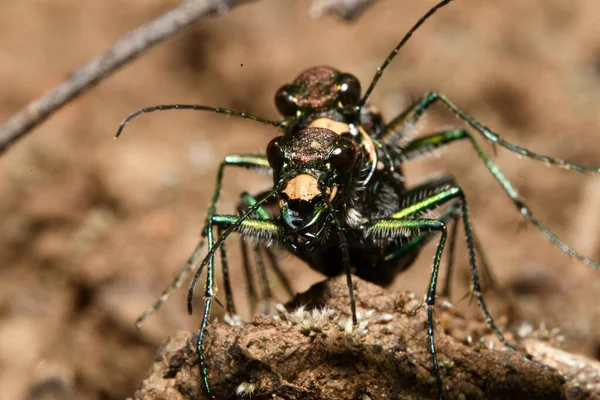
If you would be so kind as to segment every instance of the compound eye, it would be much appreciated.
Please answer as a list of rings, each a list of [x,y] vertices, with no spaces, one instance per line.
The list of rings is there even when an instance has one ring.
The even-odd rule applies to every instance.
[[[341,102],[344,106],[357,104],[359,102],[361,94],[361,90],[360,83],[357,78],[350,74],[341,74],[338,85],[338,95]]]
[[[338,146],[331,152],[330,157],[330,162],[334,168],[343,173],[349,172],[353,167],[355,163],[358,156],[357,149],[353,142],[349,140],[342,140]]]
[[[285,85],[276,92],[275,99],[275,104],[277,108],[281,115],[288,117],[295,116],[298,109],[298,106],[293,95],[291,93],[293,88],[289,85]]]
[[[282,137],[282,135],[271,140],[267,147],[266,152],[267,157],[269,164],[274,171],[278,170],[280,168],[283,161],[283,157],[284,155],[280,145],[280,141]]]

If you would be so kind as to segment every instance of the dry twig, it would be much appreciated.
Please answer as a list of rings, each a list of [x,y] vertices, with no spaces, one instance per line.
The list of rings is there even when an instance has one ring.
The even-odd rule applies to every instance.
[[[120,39],[110,48],[86,64],[76,70],[64,81],[39,98],[32,101],[21,110],[9,118],[5,125],[0,130],[0,154],[4,153],[12,144],[25,135],[51,115],[55,111],[86,90],[92,87],[118,68],[126,64],[153,46],[181,31],[201,18],[208,15],[225,12],[236,6],[253,0],[189,0],[152,21],[130,32]]]
[[[360,16],[365,11],[368,6],[372,4],[376,0],[313,0],[311,8],[311,15],[314,17],[319,17],[325,14],[333,14],[346,20],[351,20]]]
[[[61,107],[98,83],[120,67],[127,64],[148,49],[181,31],[201,18],[208,15],[225,12],[234,7],[254,0],[189,0],[152,21],[128,33],[107,50],[86,64],[76,70],[64,81],[39,98],[32,101],[8,119],[4,126],[0,128],[0,154],[4,153],[12,144],[27,134]],[[315,17],[327,13],[332,13],[349,20],[359,16],[373,0],[325,0],[315,0],[310,11]]]

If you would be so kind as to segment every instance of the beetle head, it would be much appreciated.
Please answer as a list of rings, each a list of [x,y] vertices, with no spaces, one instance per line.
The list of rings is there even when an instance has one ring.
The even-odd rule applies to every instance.
[[[352,140],[323,128],[309,128],[298,131],[293,135],[280,136],[272,140],[267,147],[267,156],[274,175],[274,183],[278,190],[280,214],[284,237],[293,247],[310,247],[323,233],[329,217],[329,207],[338,205],[344,198],[343,188],[346,187],[360,163],[361,152],[359,146]]]
[[[285,117],[296,117],[305,114],[311,114],[333,109],[344,110],[353,110],[360,100],[361,91],[360,84],[357,78],[350,74],[341,72],[331,67],[320,66],[307,69],[296,77],[294,81],[281,87],[275,95],[275,101],[278,111]]]

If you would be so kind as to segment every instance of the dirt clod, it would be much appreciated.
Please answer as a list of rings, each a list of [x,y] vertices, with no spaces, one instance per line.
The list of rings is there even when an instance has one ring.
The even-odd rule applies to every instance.
[[[210,325],[206,341],[207,365],[212,388],[216,397],[223,400],[249,396],[255,399],[423,399],[436,398],[437,393],[425,327],[427,319],[425,307],[413,314],[411,304],[398,300],[413,297],[411,294],[388,291],[354,277],[355,290],[359,315],[359,327],[349,325],[349,306],[345,277],[340,277],[316,284],[289,303],[274,316],[261,316],[242,326],[233,326],[216,320]],[[438,323],[435,331],[437,351],[444,382],[445,397],[453,399],[542,399],[593,398],[590,389],[573,385],[561,372],[534,361],[527,361],[521,354],[494,346],[470,345],[446,333]],[[203,398],[204,394],[194,347],[196,336],[186,332],[178,332],[162,347],[150,374],[135,395],[135,400]],[[476,343],[489,343],[493,336],[478,322],[469,322],[448,307],[438,307],[437,320],[442,313],[446,326],[462,326],[471,337],[480,335]],[[546,362],[552,359],[553,348],[548,345],[543,347]],[[535,349],[534,339],[527,339],[529,349]],[[580,363],[594,365],[592,361],[578,357]],[[563,351],[561,357],[572,357]]]

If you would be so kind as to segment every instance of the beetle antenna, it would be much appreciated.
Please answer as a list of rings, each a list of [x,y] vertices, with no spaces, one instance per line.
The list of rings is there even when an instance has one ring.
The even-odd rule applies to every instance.
[[[143,114],[157,111],[176,110],[184,110],[207,111],[214,112],[220,114],[231,115],[278,127],[281,127],[285,125],[285,120],[281,121],[274,121],[265,119],[248,113],[235,111],[229,109],[200,105],[178,104],[174,104],[170,105],[161,105],[143,108],[128,115],[121,123],[115,135],[115,138],[119,137],[126,125],[133,119]]]
[[[365,104],[372,91],[382,75],[383,72],[398,53],[399,51],[410,38],[420,27],[423,23],[437,11],[449,3],[454,0],[443,0],[430,9],[425,15],[421,17],[417,23],[409,30],[388,56],[383,63],[378,69],[368,88],[356,107],[360,110]]]

